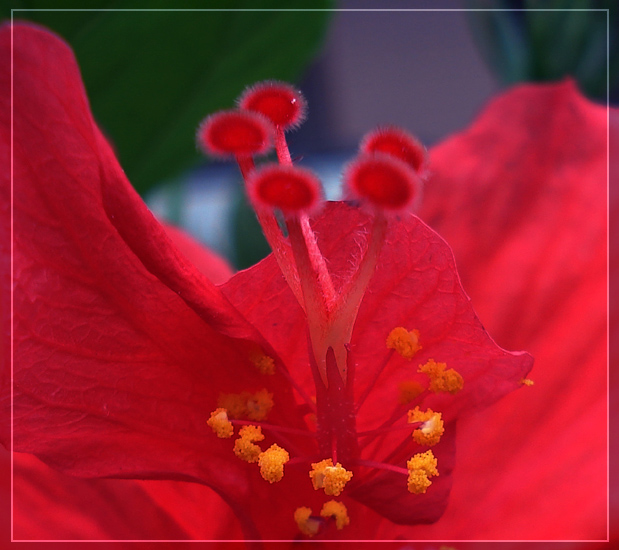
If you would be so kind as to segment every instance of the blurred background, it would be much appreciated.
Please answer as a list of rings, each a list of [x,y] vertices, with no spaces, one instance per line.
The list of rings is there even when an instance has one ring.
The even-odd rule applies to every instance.
[[[250,266],[269,252],[245,199],[237,167],[232,163],[210,163],[196,151],[194,133],[202,118],[215,110],[231,108],[244,87],[262,79],[279,79],[296,83],[309,101],[309,118],[300,129],[288,135],[291,153],[296,160],[320,173],[328,198],[338,198],[341,167],[353,155],[361,136],[379,124],[395,123],[416,134],[428,147],[468,125],[488,100],[504,88],[519,82],[549,81],[572,77],[590,98],[603,103],[619,101],[618,11],[615,0],[442,0],[427,0],[382,2],[343,0],[316,0],[306,3],[311,10],[280,11],[291,6],[285,0],[218,2],[184,1],[174,8],[217,10],[199,11],[168,10],[169,4],[163,1],[131,2],[120,0],[99,3],[101,9],[83,10],[78,0],[63,3],[63,10],[49,10],[43,0],[4,1],[3,15],[34,21],[52,28],[72,44],[80,65],[95,117],[115,147],[126,174],[157,216],[186,229],[198,240],[223,254],[238,269]]]

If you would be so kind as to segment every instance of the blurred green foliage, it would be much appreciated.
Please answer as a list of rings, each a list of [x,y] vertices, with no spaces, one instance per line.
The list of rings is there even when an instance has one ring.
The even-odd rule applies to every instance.
[[[53,29],[71,44],[79,62],[95,118],[115,145],[121,164],[139,193],[189,167],[200,158],[195,145],[195,130],[204,116],[219,109],[232,107],[234,98],[249,84],[262,79],[295,80],[317,51],[323,37],[329,16],[329,12],[285,11],[251,11],[247,10],[289,8],[291,4],[285,0],[208,2],[192,0],[174,3],[169,11],[171,3],[162,0],[136,1],[111,0],[99,2],[97,10],[65,11],[84,8],[84,1],[65,0],[60,11],[16,11],[13,19],[29,19]],[[50,5],[43,0],[2,0],[3,15],[10,16],[10,9],[45,9]],[[314,0],[308,5],[313,8],[330,8],[331,0]],[[179,9],[206,8],[227,8],[221,11],[183,11]],[[128,8],[145,11],[117,11]]]
[[[484,9],[502,9],[511,11],[472,11],[468,13],[474,37],[482,53],[495,74],[506,84],[522,81],[551,81],[560,79],[569,75],[576,79],[584,93],[593,98],[606,100],[608,81],[611,100],[619,100],[619,6],[616,0],[534,0],[473,0],[470,7]],[[607,40],[609,55],[609,75],[607,80]]]

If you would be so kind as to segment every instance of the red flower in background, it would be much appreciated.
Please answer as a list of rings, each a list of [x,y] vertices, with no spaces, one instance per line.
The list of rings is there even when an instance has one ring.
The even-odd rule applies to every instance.
[[[85,476],[139,477],[203,482],[216,489],[236,513],[247,537],[296,537],[292,511],[306,505],[317,515],[326,495],[312,489],[304,457],[317,462],[329,456],[306,435],[264,430],[268,443],[288,441],[295,450],[282,480],[272,486],[261,479],[257,468],[233,457],[231,440],[219,440],[205,430],[205,422],[222,394],[267,387],[275,402],[268,423],[293,430],[306,430],[312,402],[299,406],[299,394],[313,391],[303,311],[285,284],[273,258],[235,277],[219,291],[182,257],[136,197],[90,117],[74,62],[64,44],[32,27],[16,27],[15,99],[15,248],[16,268],[15,449],[35,453],[55,468]],[[560,396],[549,405],[553,390],[566,384],[553,360],[565,353],[566,369],[575,362],[565,338],[574,323],[561,324],[547,314],[560,304],[582,314],[582,304],[566,304],[567,288],[553,285],[567,269],[550,261],[535,295],[539,257],[529,256],[531,243],[543,244],[537,233],[549,220],[537,212],[552,206],[559,213],[578,196],[575,184],[590,176],[590,207],[599,210],[600,166],[604,166],[602,114],[566,87],[523,91],[528,109],[567,111],[584,142],[559,161],[555,156],[565,142],[547,135],[536,166],[505,166],[507,145],[518,160],[531,158],[523,143],[531,144],[530,121],[517,116],[524,99],[516,94],[493,107],[475,130],[433,152],[425,218],[455,233],[466,275],[497,287],[486,316],[512,322],[500,335],[536,341],[548,358],[547,385],[518,392],[523,403],[498,421],[484,413],[472,418],[457,442],[465,457],[454,477],[455,498],[443,519],[433,527],[400,528],[352,500],[346,492],[382,515],[408,523],[437,519],[448,500],[455,420],[463,410],[487,403],[516,387],[528,368],[494,346],[473,316],[456,280],[448,247],[415,218],[390,219],[379,266],[360,307],[348,353],[355,355],[357,398],[373,388],[355,418],[359,431],[376,427],[388,416],[398,398],[397,383],[416,377],[407,360],[392,358],[381,377],[372,379],[387,352],[384,342],[390,330],[405,323],[419,331],[420,346],[414,366],[433,358],[457,366],[465,381],[461,393],[428,395],[445,416],[445,435],[434,448],[440,474],[424,494],[409,494],[402,473],[368,474],[369,457],[346,445],[348,435],[332,428],[339,458],[355,475],[343,495],[352,523],[342,531],[343,538],[439,538],[489,536],[523,537],[570,536],[570,520],[580,536],[603,536],[603,478],[591,476],[542,502],[544,525],[497,506],[535,506],[538,492],[530,487],[557,474],[557,465],[598,464],[605,457],[594,447],[604,441],[603,390],[603,355],[579,356],[580,375],[595,381],[584,400],[582,391]],[[333,205],[317,220],[318,243],[339,286],[350,272],[350,248],[368,228],[370,216],[347,206]],[[573,234],[557,226],[571,268],[568,280],[600,292],[604,280],[583,278],[582,261],[599,278],[601,267],[591,269],[587,250],[596,261],[604,247],[603,218]],[[575,453],[571,430],[587,405],[588,430],[584,434],[587,457]],[[250,363],[256,347],[275,360],[276,374],[266,379]],[[601,313],[588,307],[589,314],[577,326],[599,345]],[[587,528],[563,503],[567,495],[586,496]],[[559,433],[567,438],[562,447],[540,448],[530,441]],[[498,141],[496,125],[511,112],[511,142]],[[471,524],[470,508],[481,500],[487,529]],[[331,425],[319,407],[336,402],[328,394],[318,398],[319,428]],[[324,373],[339,392],[333,356],[327,355]],[[531,304],[512,289],[524,280]],[[397,432],[387,432],[385,446],[403,439]],[[510,312],[503,282],[519,311]],[[403,304],[426,292],[422,305]],[[497,149],[491,159],[479,157],[491,146]],[[433,209],[432,197],[441,196],[444,206]],[[487,363],[478,371],[470,353]],[[515,176],[501,187],[489,183]],[[490,265],[498,271],[497,279],[486,273]],[[393,456],[394,470],[405,459]],[[413,441],[401,453],[412,455]],[[489,201],[480,217],[481,198]],[[581,246],[580,235],[595,246]],[[554,247],[543,248],[546,261]],[[2,48],[9,48],[5,29]],[[504,188],[505,201],[495,200]],[[601,296],[591,295],[596,308]]]
[[[494,101],[470,129],[434,148],[432,156],[436,194],[428,194],[421,215],[453,244],[463,282],[485,325],[501,345],[512,347],[527,341],[527,349],[536,357],[535,386],[531,392],[510,395],[491,409],[491,423],[484,414],[462,421],[459,436],[489,450],[480,457],[473,445],[460,444],[459,475],[454,484],[453,502],[467,498],[479,503],[480,509],[491,510],[497,520],[485,522],[475,530],[479,538],[535,538],[574,539],[602,539],[606,537],[607,477],[607,291],[607,204],[611,223],[617,219],[619,203],[616,196],[619,151],[618,112],[591,103],[580,95],[572,81],[550,86],[523,86]],[[452,507],[443,519],[450,527],[439,536],[464,537],[465,525],[449,519],[460,514]],[[610,248],[610,280],[616,280],[617,246]],[[608,158],[610,162],[611,201],[607,203]],[[617,302],[610,302],[611,321],[618,314]],[[438,524],[423,535],[438,536]],[[619,511],[611,508],[611,517],[618,517]]]

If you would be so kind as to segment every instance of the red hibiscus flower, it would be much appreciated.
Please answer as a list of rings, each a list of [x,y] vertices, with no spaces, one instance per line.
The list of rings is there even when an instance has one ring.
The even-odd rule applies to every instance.
[[[354,204],[330,203],[308,221],[307,213],[321,206],[314,176],[289,166],[283,132],[300,110],[281,121],[268,106],[293,92],[276,84],[251,90],[240,100],[241,111],[220,114],[205,123],[200,134],[208,148],[236,154],[275,255],[217,287],[192,264],[136,196],[91,117],[74,59],[65,44],[39,28],[14,26],[13,258],[14,294],[13,449],[34,454],[55,469],[78,476],[190,481],[213,488],[239,518],[228,537],[290,539],[313,534],[318,538],[547,537],[575,532],[563,529],[577,513],[562,506],[565,497],[584,499],[590,530],[578,521],[578,536],[597,536],[603,527],[600,436],[605,430],[603,410],[604,332],[600,332],[600,262],[604,241],[599,222],[565,233],[565,216],[578,198],[599,210],[600,165],[604,165],[602,110],[587,104],[568,86],[520,91],[494,105],[473,131],[433,151],[424,217],[451,234],[473,295],[494,288],[485,313],[506,343],[535,343],[547,366],[534,387],[516,392],[518,403],[465,418],[520,386],[531,366],[530,355],[506,353],[487,336],[460,286],[451,251],[439,236],[404,209],[415,202],[427,166],[418,162],[417,145],[390,130],[367,137],[360,156],[345,173]],[[273,134],[282,167],[254,170],[252,156]],[[574,118],[554,121],[545,137],[527,134],[547,107]],[[531,484],[568,487],[569,491],[531,503]],[[586,478],[557,484],[580,463],[595,468]],[[566,154],[556,128],[583,136]],[[492,527],[471,526],[471,509],[481,506]],[[133,487],[136,502],[162,501],[165,484],[145,498]],[[2,146],[8,148],[8,98],[4,97]],[[549,141],[532,156],[523,145],[544,137]],[[284,238],[271,207],[282,210],[289,238]],[[510,140],[496,140],[499,121],[509,123]],[[576,430],[585,458],[576,453],[567,424]],[[540,445],[557,432],[566,438],[551,447]],[[530,515],[517,513],[499,507],[530,506]],[[7,27],[0,35],[3,52],[11,46]],[[446,516],[432,527],[401,527],[437,521],[447,506]],[[550,218],[553,235],[537,235]],[[531,117],[518,117],[523,104],[533,109]],[[549,406],[548,396],[562,391],[567,392]],[[183,506],[173,489],[169,505]],[[536,505],[547,512],[535,523]],[[576,184],[592,191],[579,196]],[[575,352],[581,372],[574,376]],[[11,75],[3,66],[4,87]],[[585,264],[594,275],[582,278]],[[464,433],[454,437],[457,420]],[[448,507],[452,481],[455,497]],[[583,391],[583,376],[592,383]]]

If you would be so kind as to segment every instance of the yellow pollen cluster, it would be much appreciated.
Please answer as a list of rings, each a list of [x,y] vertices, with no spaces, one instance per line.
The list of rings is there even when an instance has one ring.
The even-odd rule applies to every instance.
[[[408,423],[424,422],[421,426],[413,431],[412,436],[415,442],[421,445],[433,446],[438,443],[444,432],[444,423],[441,417],[441,413],[437,413],[428,408],[424,413],[417,407],[408,411]]]
[[[218,408],[211,413],[210,417],[207,421],[207,423],[213,430],[216,435],[220,438],[230,438],[234,432],[233,426],[228,418],[227,410],[224,408]]]
[[[264,436],[259,426],[246,425],[239,430],[239,437],[235,442],[234,448],[233,450],[236,456],[249,463],[253,463],[258,462],[258,458],[261,452],[261,449],[255,442],[264,440]]]
[[[284,464],[288,462],[289,458],[289,453],[284,449],[275,444],[274,444],[265,451],[259,454],[258,460],[261,476],[271,483],[279,482],[283,477],[284,473]]]
[[[409,331],[403,327],[395,327],[389,334],[387,338],[386,343],[388,349],[393,349],[403,357],[410,360],[421,348],[419,341],[419,331],[415,329],[416,330]]]
[[[406,380],[398,383],[399,396],[398,400],[400,404],[406,405],[412,401],[422,393],[424,389],[422,385],[418,382],[414,380]]]
[[[332,500],[325,503],[322,508],[320,514],[323,518],[333,517],[336,522],[336,526],[339,531],[350,523],[346,506],[341,502]]]
[[[529,387],[534,385],[534,381],[530,379],[526,378],[527,379],[523,379],[519,382],[522,384]]]
[[[319,519],[311,516],[312,510],[307,507],[300,507],[295,510],[294,515],[294,519],[299,529],[303,534],[311,537],[317,534],[319,530],[321,522]]]
[[[312,470],[309,474],[315,490],[324,489],[325,494],[331,496],[336,496],[340,495],[348,481],[353,477],[353,473],[344,469],[339,462],[334,466],[331,458],[316,463],[312,463]]]
[[[256,349],[250,353],[249,359],[262,375],[273,375],[275,372],[275,364],[274,359],[266,355],[261,349]]]
[[[418,371],[427,374],[430,380],[430,384],[429,389],[433,392],[448,392],[454,394],[461,390],[463,386],[463,378],[458,372],[453,369],[446,369],[446,363],[437,363],[431,358],[426,364],[420,365]]]
[[[247,418],[254,421],[261,421],[266,419],[274,404],[273,399],[273,395],[265,389],[252,393],[245,391],[238,394],[220,394],[218,401],[218,406],[227,410],[230,417],[238,419]]]
[[[425,493],[427,489],[432,483],[429,478],[433,476],[438,476],[437,461],[430,449],[424,453],[415,454],[407,463],[407,467],[409,472],[408,479],[408,490],[412,493],[416,494]]]

